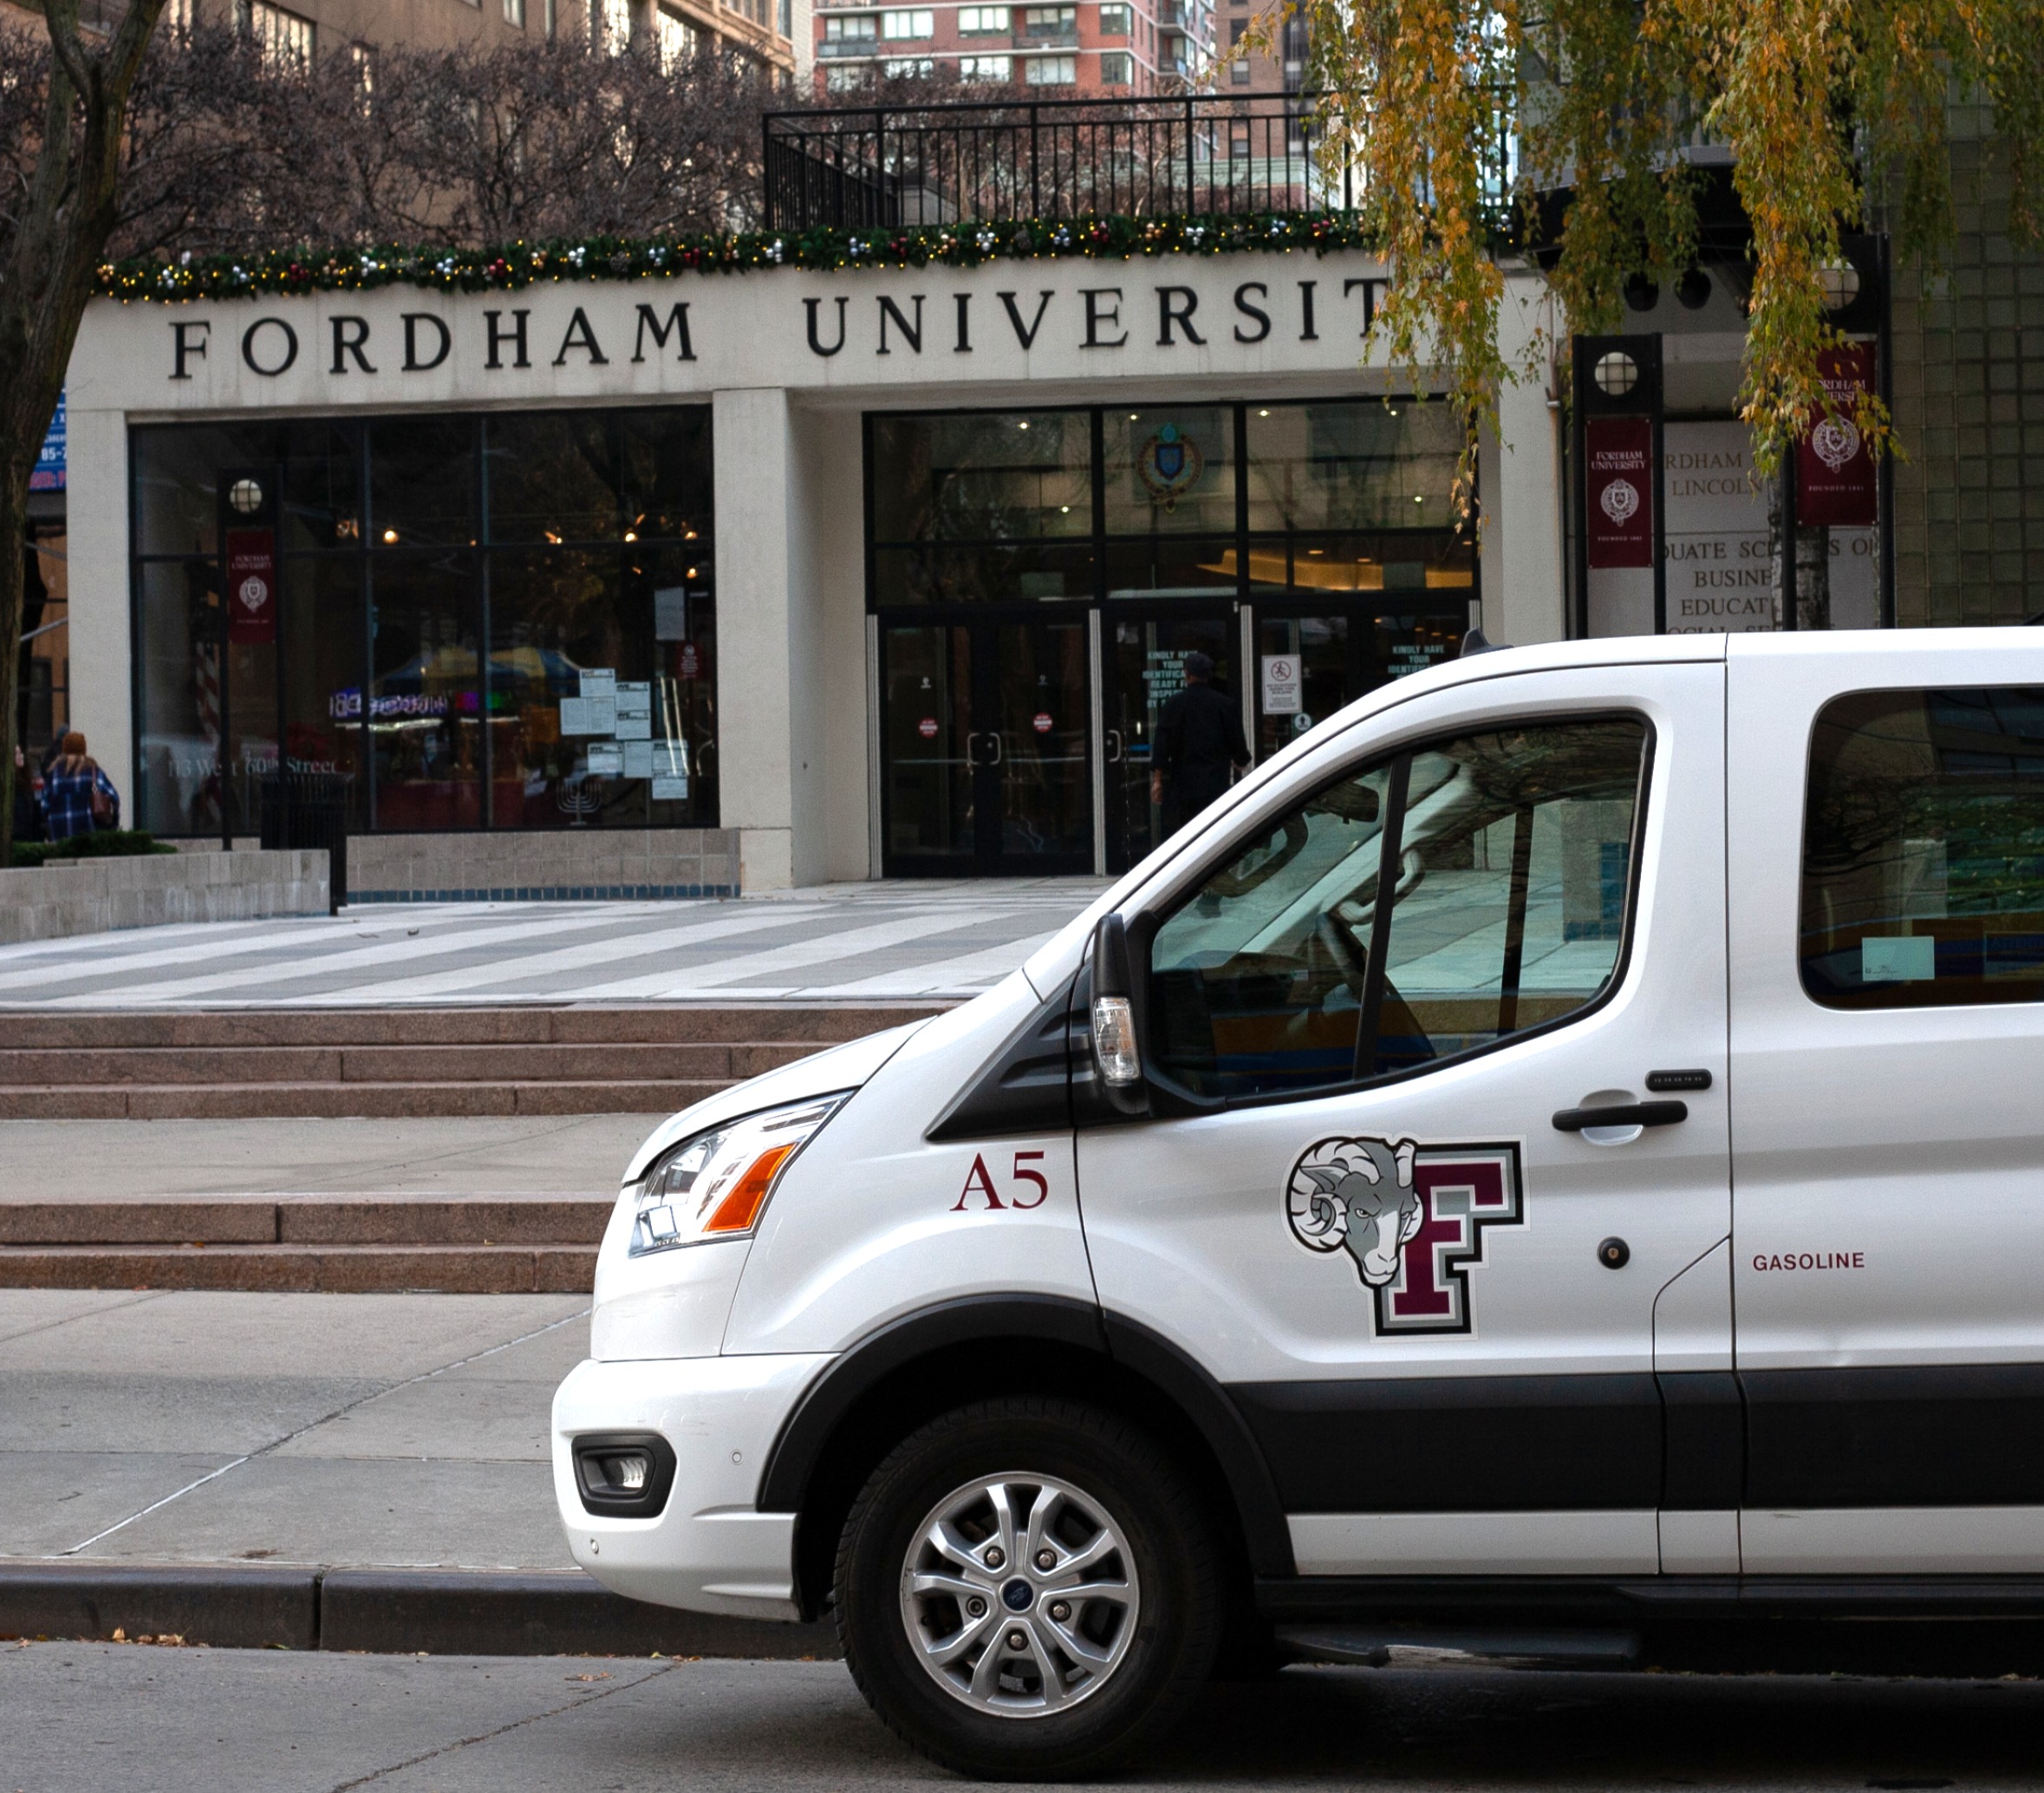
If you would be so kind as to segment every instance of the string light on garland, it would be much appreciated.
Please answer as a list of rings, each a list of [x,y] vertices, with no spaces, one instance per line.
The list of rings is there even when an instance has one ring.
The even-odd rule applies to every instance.
[[[995,261],[1055,258],[1120,260],[1162,254],[1211,256],[1243,253],[1372,251],[1377,247],[1355,212],[1155,218],[1090,217],[1062,221],[1023,220],[960,229],[938,225],[903,229],[883,237],[845,230],[706,234],[645,239],[606,237],[460,250],[395,245],[319,250],[300,245],[250,256],[180,257],[175,263],[145,258],[104,264],[98,270],[98,292],[107,298],[167,302],[327,291],[363,291],[392,285],[473,293],[521,290],[539,282],[625,280],[789,267],[810,271],[974,266]]]

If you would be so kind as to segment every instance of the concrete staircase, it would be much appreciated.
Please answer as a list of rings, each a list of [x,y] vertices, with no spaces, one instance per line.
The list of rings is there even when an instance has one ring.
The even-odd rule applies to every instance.
[[[927,1005],[842,1007],[819,1004],[715,1007],[525,1007],[381,1010],[96,1013],[0,1012],[0,1118],[98,1119],[557,1115],[672,1112],[721,1088],[832,1044],[938,1012]]]
[[[103,1119],[563,1115],[670,1112],[739,1080],[843,1040],[941,1011],[933,1006],[773,1006],[711,1007],[591,1007],[94,1014],[0,1013],[0,1118]],[[0,1287],[355,1292],[587,1293],[615,1191],[548,1195],[274,1194],[0,1202]]]
[[[609,1195],[445,1197],[413,1195],[236,1196],[0,1203],[0,1288],[199,1289],[348,1293],[417,1291],[481,1294],[590,1291],[596,1251],[615,1198]]]

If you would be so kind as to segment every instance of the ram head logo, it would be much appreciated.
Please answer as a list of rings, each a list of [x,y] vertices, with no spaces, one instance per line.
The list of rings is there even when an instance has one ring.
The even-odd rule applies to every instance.
[[[1511,1142],[1419,1145],[1415,1141],[1344,1137],[1321,1139],[1306,1148],[1292,1167],[1286,1189],[1286,1217],[1296,1242],[1316,1255],[1347,1251],[1364,1288],[1372,1292],[1376,1332],[1380,1336],[1406,1333],[1467,1333],[1474,1330],[1468,1271],[1482,1260],[1484,1232],[1496,1225],[1515,1226],[1523,1221],[1518,1145]]]
[[[1336,1138],[1311,1146],[1294,1166],[1287,1193],[1287,1213],[1294,1236],[1310,1249],[1323,1253],[1345,1249],[1354,1259],[1364,1285],[1382,1288],[1396,1276],[1402,1248],[1416,1235],[1425,1217],[1423,1203],[1414,1184],[1415,1143]]]

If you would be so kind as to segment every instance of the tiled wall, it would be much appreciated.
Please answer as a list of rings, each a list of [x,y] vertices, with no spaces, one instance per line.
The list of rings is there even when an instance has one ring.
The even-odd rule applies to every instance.
[[[1981,108],[1955,108],[1953,116],[1956,238],[1942,273],[1928,277],[1906,263],[1896,266],[1893,313],[1895,422],[1904,454],[1894,466],[1897,621],[1904,626],[2011,623],[2044,611],[2044,249],[2015,244],[2008,233],[2008,180],[1991,145],[1983,140]]]
[[[348,842],[349,902],[661,899],[737,895],[739,888],[739,834],[735,830],[587,830],[540,832],[353,836]]]

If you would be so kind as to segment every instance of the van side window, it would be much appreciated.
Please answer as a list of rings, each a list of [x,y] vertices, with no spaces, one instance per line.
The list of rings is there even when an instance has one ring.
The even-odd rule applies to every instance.
[[[1571,1015],[1600,997],[1617,972],[1628,921],[1633,843],[1644,790],[1647,728],[1635,718],[1538,724],[1466,736],[1414,750],[1326,788],[1253,841],[1162,923],[1150,947],[1149,1058],[1159,1073],[1200,1097],[1239,1099],[1337,1087],[1455,1058]],[[1394,865],[1390,903],[1377,901],[1386,857]]]
[[[1832,701],[1819,714],[1813,733],[1806,802],[1799,948],[1802,981],[1808,994],[1826,1006],[1858,1009],[2044,1001],[2044,688],[2003,687],[1858,693]]]

